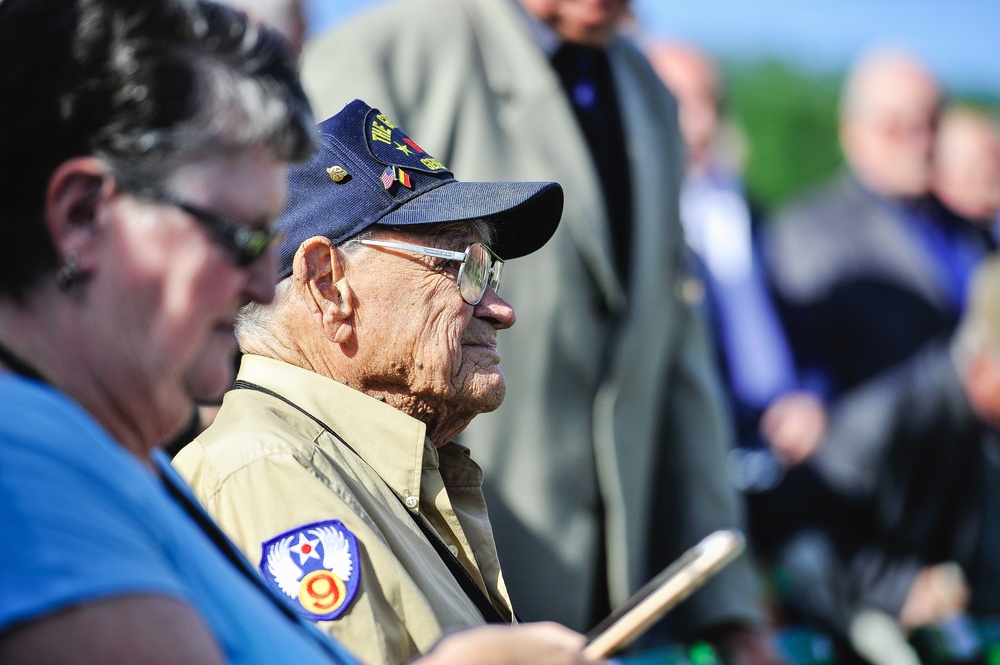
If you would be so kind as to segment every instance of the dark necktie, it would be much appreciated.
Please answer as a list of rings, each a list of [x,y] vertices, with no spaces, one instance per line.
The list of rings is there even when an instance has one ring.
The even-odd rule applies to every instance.
[[[571,102],[577,118],[588,144],[602,189],[609,222],[616,269],[623,282],[628,284],[629,274],[632,221],[632,206],[628,163],[620,114],[607,55],[603,49],[564,43],[553,56],[552,63]]]

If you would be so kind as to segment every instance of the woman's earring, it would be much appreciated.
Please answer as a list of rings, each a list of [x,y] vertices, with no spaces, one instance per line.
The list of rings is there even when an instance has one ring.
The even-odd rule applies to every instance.
[[[58,271],[56,276],[58,285],[61,291],[65,293],[71,292],[75,287],[78,281],[79,276],[76,253],[70,252],[65,257],[62,265]]]

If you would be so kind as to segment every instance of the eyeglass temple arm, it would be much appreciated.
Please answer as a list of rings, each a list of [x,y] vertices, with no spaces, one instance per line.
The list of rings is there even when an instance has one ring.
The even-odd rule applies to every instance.
[[[360,241],[362,244],[380,246],[380,247],[404,249],[414,251],[429,256],[464,261],[467,257],[467,253],[463,252],[447,250],[416,245],[404,242],[384,241],[364,239]]]

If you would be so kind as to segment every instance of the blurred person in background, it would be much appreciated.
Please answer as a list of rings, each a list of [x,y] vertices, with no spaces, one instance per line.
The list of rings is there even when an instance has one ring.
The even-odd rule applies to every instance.
[[[996,119],[971,109],[955,106],[945,110],[941,119],[933,163],[932,184],[934,193],[950,210],[988,231],[994,243],[1000,240],[1000,125]]]
[[[686,148],[686,171],[680,199],[681,221],[687,242],[696,258],[698,274],[704,282],[707,307],[737,427],[739,445],[748,449],[761,449],[761,419],[767,409],[768,436],[781,436],[784,431],[802,428],[810,438],[818,436],[824,425],[824,406],[813,394],[799,391],[794,360],[769,290],[758,246],[759,221],[745,193],[741,180],[739,147],[730,134],[728,142],[722,107],[724,92],[720,70],[707,55],[689,44],[659,43],[647,47],[654,68],[677,99],[680,127]],[[759,468],[755,478],[741,473],[739,481],[743,489],[766,488],[778,480],[772,470],[771,474]]]
[[[677,99],[680,127],[686,148],[686,171],[680,197],[681,222],[695,263],[694,298],[705,301],[702,309],[710,321],[738,437],[726,467],[732,480],[746,498],[752,546],[765,566],[788,534],[788,524],[798,524],[802,518],[787,488],[773,492],[783,481],[784,471],[768,446],[772,440],[818,439],[825,427],[825,408],[814,394],[797,390],[796,366],[770,291],[758,247],[758,220],[742,187],[739,145],[726,136],[722,105],[724,93],[721,72],[706,54],[690,45],[676,42],[648,44],[647,51],[655,70]]]
[[[496,412],[478,417],[460,437],[484,467],[487,502],[513,605],[525,619],[553,619],[580,630],[591,627],[665,565],[712,530],[743,526],[741,503],[722,472],[733,438],[707,330],[681,292],[686,270],[678,208],[682,150],[674,102],[640,50],[616,29],[629,10],[628,0],[400,0],[374,6],[307,45],[302,65],[307,91],[321,113],[331,113],[355,97],[363,97],[395,119],[464,180],[530,179],[558,181],[567,193],[563,220],[552,241],[533,255],[513,261],[503,293],[519,306],[519,324],[498,341],[509,391],[507,400]],[[709,637],[737,663],[774,662],[749,563],[741,557],[669,617],[676,638]]]
[[[921,62],[900,51],[878,51],[863,58],[848,75],[841,98],[839,135],[848,170],[819,190],[805,195],[777,214],[765,237],[765,260],[785,315],[788,333],[806,383],[828,400],[908,356],[930,338],[951,334],[960,316],[970,273],[989,249],[978,229],[944,215],[940,204],[931,194],[931,161],[942,99],[937,83]]]
[[[806,460],[831,487],[865,511],[864,545],[845,564],[844,574],[867,591],[867,602],[891,615],[921,651],[920,656],[936,662],[973,660],[996,646],[996,634],[981,622],[995,621],[1000,611],[1000,349],[1000,260],[994,256],[981,262],[970,285],[969,305],[955,334],[949,340],[931,342],[911,357],[843,395],[832,409],[826,433]]]
[[[278,31],[288,40],[292,47],[296,60],[300,56],[308,30],[304,0],[225,0],[225,3],[235,7],[246,13],[251,19]]]

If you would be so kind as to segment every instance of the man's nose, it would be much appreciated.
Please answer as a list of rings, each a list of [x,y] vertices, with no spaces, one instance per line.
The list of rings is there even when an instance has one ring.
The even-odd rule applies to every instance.
[[[504,329],[509,328],[515,323],[516,315],[512,306],[500,296],[496,292],[492,287],[487,287],[482,298],[478,304],[474,306],[474,317],[491,320],[494,329]]]

